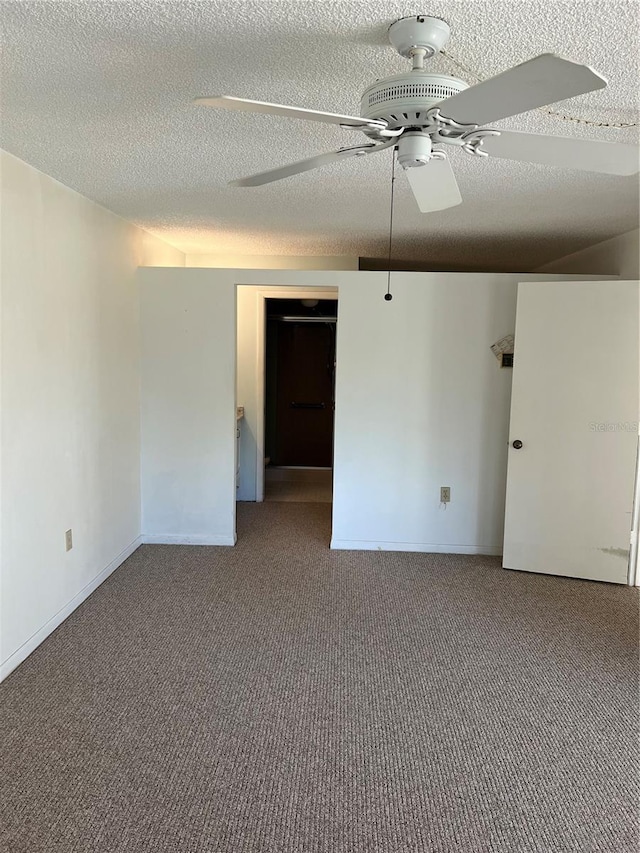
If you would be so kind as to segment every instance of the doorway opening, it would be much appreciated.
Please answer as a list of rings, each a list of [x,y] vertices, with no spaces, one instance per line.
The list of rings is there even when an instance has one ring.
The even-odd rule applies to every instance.
[[[337,299],[318,299],[311,294],[305,299],[265,298],[264,497],[265,501],[317,502],[330,503],[332,499],[337,315]]]

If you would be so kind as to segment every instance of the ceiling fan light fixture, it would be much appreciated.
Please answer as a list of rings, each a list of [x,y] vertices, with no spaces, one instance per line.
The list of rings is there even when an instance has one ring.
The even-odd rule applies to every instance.
[[[406,132],[398,141],[398,162],[405,169],[420,167],[426,165],[432,158],[432,142],[430,136],[426,134],[418,132]]]

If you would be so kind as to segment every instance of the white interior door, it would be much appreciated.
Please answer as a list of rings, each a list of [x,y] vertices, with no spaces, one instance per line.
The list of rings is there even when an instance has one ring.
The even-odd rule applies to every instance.
[[[569,282],[519,283],[510,430],[503,566],[507,568],[619,583],[627,583],[639,413],[639,282]]]

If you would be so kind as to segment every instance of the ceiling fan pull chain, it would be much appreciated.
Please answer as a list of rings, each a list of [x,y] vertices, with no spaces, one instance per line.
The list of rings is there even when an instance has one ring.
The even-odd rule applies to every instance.
[[[392,151],[392,171],[391,182],[390,205],[389,239],[388,250],[388,266],[387,287],[387,291],[384,297],[385,301],[391,301],[393,297],[390,291],[391,262],[392,252],[393,217],[394,203],[395,166],[396,156],[396,148],[394,147]]]

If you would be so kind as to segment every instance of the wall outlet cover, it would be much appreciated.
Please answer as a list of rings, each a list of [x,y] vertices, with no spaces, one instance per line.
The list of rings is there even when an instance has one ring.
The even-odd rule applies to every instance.
[[[447,503],[451,501],[450,487],[443,486],[440,490],[440,499],[441,503]]]
[[[72,529],[70,529],[65,532],[65,544],[67,552],[71,550],[73,546],[72,533]]]

